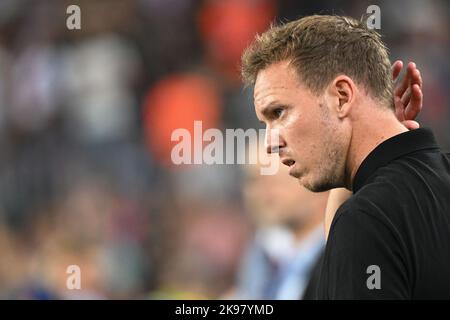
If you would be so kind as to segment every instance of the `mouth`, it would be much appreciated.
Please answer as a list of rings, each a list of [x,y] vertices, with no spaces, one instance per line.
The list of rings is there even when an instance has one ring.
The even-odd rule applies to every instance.
[[[284,159],[283,158],[282,163],[285,165],[289,167],[293,166],[295,163],[295,161],[291,159]]]
[[[295,160],[287,158],[285,160],[284,158],[281,162],[288,167],[289,167],[289,175],[294,176],[294,172],[295,162],[296,164]]]

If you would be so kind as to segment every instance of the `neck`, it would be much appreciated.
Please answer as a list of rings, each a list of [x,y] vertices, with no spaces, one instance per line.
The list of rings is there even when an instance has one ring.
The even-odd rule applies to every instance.
[[[361,164],[368,155],[381,143],[392,137],[407,131],[409,130],[395,118],[394,113],[382,110],[375,110],[375,111],[367,115],[353,126],[351,140],[347,157],[347,160],[345,184],[347,189],[352,190],[354,178]]]

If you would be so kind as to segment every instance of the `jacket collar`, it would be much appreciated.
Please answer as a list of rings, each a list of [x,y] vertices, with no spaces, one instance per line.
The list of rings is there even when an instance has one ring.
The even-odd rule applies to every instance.
[[[419,129],[408,131],[392,137],[379,144],[363,161],[358,169],[353,181],[353,194],[363,187],[369,177],[379,168],[385,166],[392,161],[407,154],[421,150],[430,149],[439,149],[432,131],[426,128],[419,128]]]

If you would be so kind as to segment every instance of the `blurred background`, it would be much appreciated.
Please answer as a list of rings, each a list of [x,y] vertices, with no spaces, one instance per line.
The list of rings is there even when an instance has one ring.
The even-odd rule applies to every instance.
[[[424,80],[424,108],[419,120],[422,125],[433,129],[442,147],[450,152],[450,128],[449,1],[393,1],[203,0],[0,0],[0,299],[228,299],[299,299],[306,288],[306,277],[324,244],[321,223],[326,194],[313,195],[303,189],[281,169],[278,176],[260,176],[257,165],[171,165],[171,132],[178,127],[192,131],[194,119],[203,121],[203,128],[261,128],[254,114],[251,89],[244,90],[239,79],[239,61],[242,51],[257,33],[265,30],[272,21],[285,21],[315,13],[348,15],[359,18],[372,3],[381,8],[381,31],[390,50],[391,60],[416,61]],[[71,3],[81,7],[81,30],[68,30],[66,9]],[[81,269],[81,290],[67,290],[68,265],[78,265]]]

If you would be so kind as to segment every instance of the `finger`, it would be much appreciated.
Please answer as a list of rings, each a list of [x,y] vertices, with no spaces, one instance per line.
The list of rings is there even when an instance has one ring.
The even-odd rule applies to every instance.
[[[404,107],[407,106],[410,101],[411,95],[411,86],[408,87],[408,88],[401,98],[402,103]]]
[[[404,115],[405,115],[405,119],[410,120],[411,120],[415,119],[420,112],[422,108],[423,102],[423,94],[421,89],[418,84],[414,84],[412,87],[411,94],[411,99],[409,104],[405,110]]]
[[[422,87],[422,83],[423,83],[421,75],[420,70],[416,69],[412,72],[411,79],[411,85],[416,84],[418,84],[421,89]]]
[[[407,129],[412,130],[420,128],[420,124],[416,121],[412,120],[406,120],[401,123],[407,128]]]
[[[422,80],[420,72],[421,71],[416,68],[414,63],[410,63],[410,65],[408,65],[408,72],[410,75],[411,80],[408,87],[406,91],[401,98],[402,101],[404,106],[407,106],[410,101],[412,87],[415,84],[419,85],[420,88],[422,88]]]
[[[421,90],[422,86],[422,80],[420,72],[420,70],[412,68],[411,68],[409,72],[411,73],[411,81],[408,87],[408,88],[401,98],[402,102],[405,107],[410,103],[411,96],[411,92],[414,85],[418,85],[420,90]],[[416,91],[415,97],[415,105],[418,104],[420,105],[415,109],[419,108],[420,113],[422,101],[421,100],[422,98],[419,91]]]
[[[402,97],[404,93],[408,87],[409,84],[411,79],[411,73],[413,70],[412,68],[410,72],[407,71],[403,77],[400,81],[400,82],[396,87],[394,91],[394,95],[399,96],[397,97]]]
[[[409,62],[407,66],[407,73],[410,75],[412,75],[415,70],[417,70],[416,64],[413,62]]]
[[[391,69],[392,71],[393,80],[396,81],[403,67],[403,62],[400,60],[398,60],[394,62]]]
[[[405,105],[402,102],[400,97],[396,96],[394,96],[394,100],[395,112],[396,118],[400,121],[406,120],[405,119],[404,113],[405,109]]]
[[[413,62],[409,62],[407,68],[407,76],[409,80],[409,83],[410,85],[415,84],[419,84],[420,87],[422,85],[422,81],[420,72],[417,68],[415,63]]]

